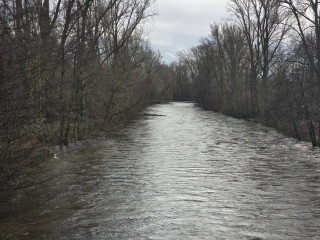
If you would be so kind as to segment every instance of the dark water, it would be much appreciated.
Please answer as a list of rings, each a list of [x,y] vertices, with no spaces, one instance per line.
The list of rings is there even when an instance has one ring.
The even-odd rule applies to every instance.
[[[58,158],[50,160],[45,167],[49,169],[38,178],[44,183],[16,192],[14,209],[2,208],[0,226],[0,239],[175,239],[291,239],[320,239],[320,151],[311,150],[308,143],[298,143],[279,134],[275,131],[256,124],[234,119],[215,113],[203,111],[189,103],[174,103],[166,105],[156,105],[149,108],[148,112],[166,116],[155,116],[143,117],[106,138],[80,142],[58,153]]]

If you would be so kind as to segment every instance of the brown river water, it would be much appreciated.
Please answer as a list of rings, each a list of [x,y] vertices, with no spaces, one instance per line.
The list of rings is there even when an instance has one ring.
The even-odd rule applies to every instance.
[[[312,149],[309,143],[301,143],[286,137],[271,129],[260,125],[227,117],[221,114],[202,110],[191,103],[172,103],[150,106],[146,112],[163,116],[144,116],[128,124],[104,138],[98,138],[79,142],[59,151],[57,157],[46,162],[45,171],[37,177],[40,183],[14,193],[15,207],[2,206],[0,210],[0,239],[36,239],[51,240],[68,239],[86,240],[141,239],[145,240],[226,239],[280,239],[320,239],[320,151]]]

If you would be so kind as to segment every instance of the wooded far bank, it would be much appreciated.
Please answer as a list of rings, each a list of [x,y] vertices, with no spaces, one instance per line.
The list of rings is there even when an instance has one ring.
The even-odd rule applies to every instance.
[[[210,26],[211,34],[200,41],[199,45],[179,53],[179,61],[171,66],[174,70],[175,88],[172,89],[174,98],[185,100],[193,99],[206,109],[218,111],[237,118],[251,119],[275,128],[299,140],[303,139],[311,142],[313,146],[320,146],[320,5],[319,1],[303,0],[229,0],[228,9],[233,19],[221,24],[214,24]]]

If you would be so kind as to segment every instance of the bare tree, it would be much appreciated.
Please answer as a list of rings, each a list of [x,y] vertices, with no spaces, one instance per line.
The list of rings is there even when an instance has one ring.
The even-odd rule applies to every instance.
[[[263,89],[260,91],[261,99],[259,106],[265,117],[268,117],[268,99],[269,91],[268,82],[270,74],[270,70],[272,69],[272,63],[277,56],[277,52],[288,30],[288,28],[285,23],[287,18],[281,11],[279,1],[271,0],[263,1],[265,0],[232,0],[229,6],[229,10],[235,14],[236,20],[243,30],[247,40],[247,44],[249,48],[250,56],[250,71],[252,104],[255,116],[258,97],[257,91],[260,75]]]
[[[56,144],[67,144],[84,136],[89,130],[93,131],[98,126],[104,125],[102,119],[106,109],[106,104],[110,105],[110,112],[117,120],[126,118],[136,114],[144,105],[148,96],[148,86],[152,85],[149,81],[157,74],[157,70],[153,69],[153,65],[148,65],[148,59],[154,61],[154,67],[161,61],[160,57],[151,50],[142,37],[140,29],[146,20],[155,14],[152,5],[154,0],[105,0],[2,0],[0,4],[0,157],[0,180],[12,178],[18,168],[29,164],[36,158],[45,158],[49,153],[47,145]],[[118,85],[120,90],[114,93],[114,101],[110,101],[110,93]]]
[[[295,59],[291,59],[291,61],[298,60],[305,56],[303,61],[299,61],[300,64],[305,65],[313,72],[307,79],[303,78],[303,82],[311,84],[311,88],[305,91],[309,92],[309,96],[313,91],[310,92],[315,86],[316,92],[312,95],[319,96],[320,90],[320,17],[319,13],[320,5],[319,1],[309,0],[298,1],[290,0],[281,1],[282,5],[292,17],[293,22],[290,26],[294,32],[300,39],[301,46],[304,50],[304,54],[296,54]],[[310,138],[314,146],[320,144],[320,108],[318,98],[316,96],[312,102],[306,100],[306,92],[302,94],[304,101],[304,110],[310,134]],[[314,122],[314,118],[317,118],[318,126],[318,141],[316,136]],[[315,82],[313,80],[315,76]]]

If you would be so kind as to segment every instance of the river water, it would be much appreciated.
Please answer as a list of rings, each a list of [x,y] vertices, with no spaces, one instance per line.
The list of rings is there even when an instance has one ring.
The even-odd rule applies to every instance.
[[[282,239],[320,239],[320,152],[309,147],[309,143],[299,143],[263,126],[224,116],[218,113],[204,111],[190,103],[173,103],[151,106],[145,111],[162,116],[146,116],[134,121],[106,137],[79,142],[59,152],[56,158],[46,163],[44,172],[37,177],[41,183],[19,191],[15,195],[15,208],[1,207],[0,239],[108,239],[182,240],[189,239]]]

